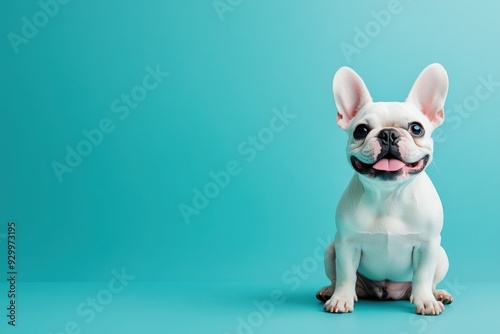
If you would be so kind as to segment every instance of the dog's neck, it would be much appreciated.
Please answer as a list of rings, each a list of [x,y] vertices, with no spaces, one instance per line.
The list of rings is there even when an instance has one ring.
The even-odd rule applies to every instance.
[[[407,179],[399,181],[385,181],[371,178],[355,173],[354,177],[363,189],[363,197],[368,200],[375,202],[382,202],[388,199],[398,197],[400,201],[405,195],[415,193],[412,189],[419,186],[421,180],[427,176],[424,170],[422,172]]]

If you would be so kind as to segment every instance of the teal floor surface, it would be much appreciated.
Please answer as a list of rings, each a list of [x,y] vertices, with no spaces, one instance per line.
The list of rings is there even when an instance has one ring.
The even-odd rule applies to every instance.
[[[17,288],[18,294],[16,301],[16,327],[6,325],[8,318],[2,315],[3,320],[0,326],[0,333],[45,334],[88,334],[208,333],[232,334],[237,333],[383,333],[387,334],[434,333],[498,333],[500,322],[498,300],[500,283],[462,283],[448,286],[448,290],[455,293],[455,302],[447,307],[443,314],[438,316],[420,316],[413,314],[413,306],[407,301],[386,302],[378,301],[361,301],[355,304],[355,311],[350,314],[337,315],[324,312],[321,303],[315,299],[316,285],[302,285],[293,290],[288,286],[210,283],[142,283],[99,282],[95,283],[20,283]]]

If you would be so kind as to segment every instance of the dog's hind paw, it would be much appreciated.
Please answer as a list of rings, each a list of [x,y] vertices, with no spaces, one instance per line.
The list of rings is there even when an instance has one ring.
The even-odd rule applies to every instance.
[[[332,296],[334,291],[334,287],[333,285],[329,285],[322,288],[317,292],[316,297],[319,301],[325,302],[329,300]]]
[[[433,294],[436,299],[437,300],[441,302],[445,305],[451,304],[453,302],[453,298],[452,295],[445,290],[435,290],[434,289]]]

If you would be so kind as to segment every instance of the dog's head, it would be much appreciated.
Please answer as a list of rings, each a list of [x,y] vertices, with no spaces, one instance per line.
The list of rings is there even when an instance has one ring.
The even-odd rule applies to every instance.
[[[348,159],[357,173],[365,177],[386,181],[395,181],[407,179],[423,171],[432,159],[433,148],[432,131],[443,123],[444,117],[444,105],[448,89],[448,79],[445,69],[439,64],[431,64],[422,71],[415,82],[405,102],[373,102],[371,97],[362,79],[350,67],[342,67],[336,73],[333,80],[333,93],[338,112],[337,117],[337,124],[348,133],[349,137],[347,148]]]

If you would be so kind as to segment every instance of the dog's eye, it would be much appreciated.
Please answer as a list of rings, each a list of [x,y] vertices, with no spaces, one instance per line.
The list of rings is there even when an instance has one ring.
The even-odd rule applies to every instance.
[[[409,124],[409,131],[413,136],[417,137],[421,137],[423,136],[425,132],[423,127],[420,123],[416,122],[414,122]]]
[[[364,124],[359,124],[355,129],[353,135],[354,139],[359,140],[366,138],[366,137],[368,134],[369,130],[368,126]]]

